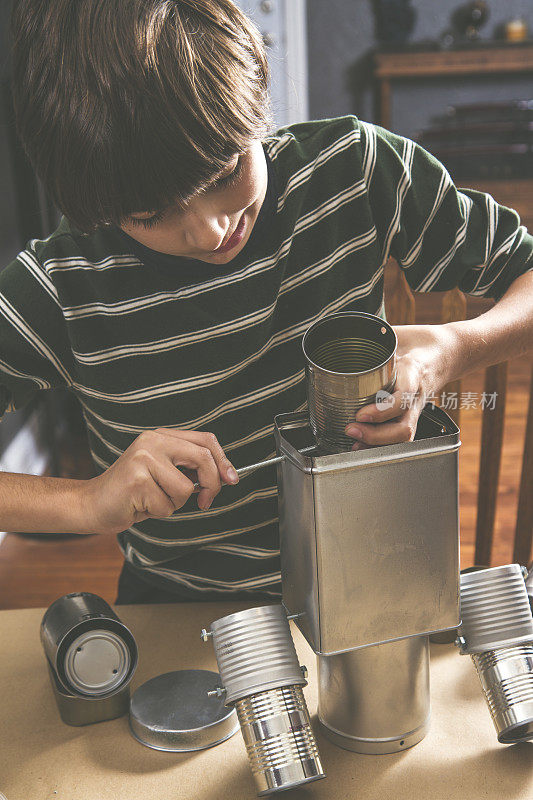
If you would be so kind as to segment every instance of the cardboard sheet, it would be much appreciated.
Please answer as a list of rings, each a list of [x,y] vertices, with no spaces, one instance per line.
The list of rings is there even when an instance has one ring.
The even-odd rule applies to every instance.
[[[39,638],[39,626],[43,610],[0,611],[0,791],[10,800],[251,800],[257,796],[241,734],[207,751],[180,755],[149,750],[130,737],[127,717],[82,728],[67,727],[60,719],[52,693]],[[419,745],[398,755],[364,756],[341,750],[318,734],[318,742],[327,778],[286,794],[288,800],[466,800],[533,800],[533,742],[510,746],[500,746],[470,657],[460,657],[452,645],[433,645],[431,667],[432,722],[428,735]],[[131,628],[139,647],[139,664],[131,689],[159,674],[182,668],[216,669],[213,646],[200,640],[200,630],[216,618],[248,606],[244,603],[188,604],[119,607],[119,617]],[[296,628],[292,628],[300,660],[309,670],[309,684],[305,692],[310,711],[315,720],[317,700],[315,658]]]

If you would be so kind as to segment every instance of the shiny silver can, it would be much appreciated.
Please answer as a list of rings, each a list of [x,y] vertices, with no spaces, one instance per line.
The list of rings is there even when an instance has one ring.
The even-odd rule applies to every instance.
[[[472,657],[497,734],[499,742],[509,744],[533,739],[533,618],[530,606],[524,572],[518,564],[510,564],[461,575],[461,607],[462,623],[459,629],[461,652]]]
[[[384,403],[394,390],[396,375],[395,358],[397,343],[396,334],[390,325],[379,317],[361,312],[344,312],[326,317],[310,327],[303,337],[302,345],[306,363],[307,389],[310,422],[318,445],[328,452],[335,453],[351,450],[354,441],[344,433],[346,425],[354,420],[358,410],[380,398],[377,394],[381,391]]]
[[[210,634],[204,633],[204,638],[212,636],[226,704],[235,706],[259,796],[288,789],[325,777],[302,688],[307,682],[298,660],[285,610],[280,604],[249,609],[229,615],[213,622],[210,627]]]
[[[510,744],[533,739],[533,643],[507,647],[481,653],[472,654],[472,658],[481,683],[487,704],[497,733],[498,741],[503,744]]]

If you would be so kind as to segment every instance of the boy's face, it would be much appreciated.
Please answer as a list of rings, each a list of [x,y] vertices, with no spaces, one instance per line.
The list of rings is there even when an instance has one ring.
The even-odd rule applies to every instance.
[[[177,206],[170,206],[158,213],[150,211],[132,213],[120,226],[123,231],[147,247],[162,253],[196,259],[213,264],[225,264],[234,258],[246,244],[258,215],[265,196],[267,185],[267,166],[261,142],[256,140],[241,157],[235,156],[227,167],[205,191],[192,199],[184,209]]]

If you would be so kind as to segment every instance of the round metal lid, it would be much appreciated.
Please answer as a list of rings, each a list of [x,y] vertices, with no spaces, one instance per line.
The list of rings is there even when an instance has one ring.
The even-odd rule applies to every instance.
[[[131,699],[130,708],[130,726],[133,736],[144,745],[157,750],[186,752],[205,749],[220,743],[231,737],[240,728],[234,708],[225,708],[223,697],[208,697],[207,692],[220,686],[220,676],[214,672],[203,670],[182,670],[163,674],[148,681],[136,690]]]
[[[72,689],[80,693],[90,696],[99,696],[111,692],[123,682],[130,668],[131,657],[130,652],[124,640],[112,631],[101,629],[87,630],[74,640],[66,651],[63,665],[65,676]]]

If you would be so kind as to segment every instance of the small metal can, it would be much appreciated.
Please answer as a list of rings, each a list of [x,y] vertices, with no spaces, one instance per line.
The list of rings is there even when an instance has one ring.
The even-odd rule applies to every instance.
[[[55,601],[44,614],[40,630],[41,640],[49,663],[62,687],[71,695],[86,698],[104,698],[115,694],[128,684],[135,670],[138,656],[136,643],[130,631],[120,620],[109,605],[100,597],[92,593],[83,592],[68,594]]]
[[[203,639],[212,636],[224,692],[226,705],[235,707],[259,796],[286,790],[325,777],[302,689],[307,682],[303,671],[299,664],[285,610],[280,604],[248,609],[221,618],[211,624],[210,633],[203,631]]]
[[[391,326],[379,317],[361,312],[343,312],[326,317],[310,327],[303,337],[302,346],[306,362],[307,388],[310,423],[318,445],[331,454],[351,450],[355,441],[343,432],[347,424],[354,421],[357,411],[364,406],[382,398],[384,403],[389,401],[389,395],[393,392],[396,378],[395,356],[397,344],[396,334]]]
[[[457,641],[461,654],[471,654],[500,743],[510,744],[533,739],[533,619],[522,568],[517,564],[511,564],[461,575],[461,612],[462,620]]]

